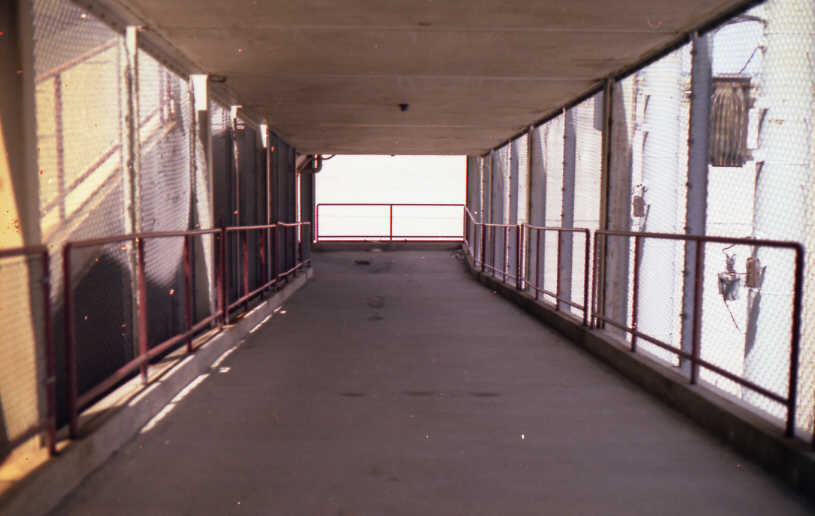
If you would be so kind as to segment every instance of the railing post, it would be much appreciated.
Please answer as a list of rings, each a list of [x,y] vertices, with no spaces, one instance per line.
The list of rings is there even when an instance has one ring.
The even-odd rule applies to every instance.
[[[561,269],[560,265],[561,261],[561,249],[562,231],[557,229],[557,243],[556,270],[555,301],[555,310],[558,311],[560,310],[560,297]]]
[[[585,247],[584,260],[584,277],[583,306],[584,306],[583,313],[583,326],[589,326],[588,317],[590,306],[589,292],[590,272],[590,244],[591,246],[590,237],[590,231],[586,229],[584,232]]]
[[[229,273],[228,255],[227,251],[229,246],[227,245],[228,233],[225,227],[221,230],[223,235],[222,242],[222,258],[221,276],[222,278],[221,283],[223,291],[222,297],[223,301],[223,321],[224,325],[230,325],[229,292]]]
[[[535,277],[534,283],[535,289],[535,301],[539,300],[540,282],[540,266],[541,244],[541,235],[544,234],[544,231],[540,229],[536,229],[536,254]]]
[[[69,241],[63,248],[63,264],[65,331],[66,362],[67,368],[66,375],[67,379],[69,422],[69,432],[71,437],[76,437],[78,433],[78,408],[77,404],[78,390],[76,346],[76,329],[74,313],[71,268],[71,245]]]
[[[282,240],[281,239],[281,227],[278,223],[275,226],[275,256],[274,256],[276,284],[279,289],[279,283],[281,279],[281,247]]]
[[[518,224],[516,227],[517,234],[516,239],[516,287],[519,291],[523,290],[522,276],[523,264],[522,265],[523,255],[522,249],[523,241],[523,224]]]
[[[393,241],[393,204],[389,204],[389,241]]]
[[[184,237],[183,259],[184,263],[185,289],[185,331],[188,332],[192,329],[192,301],[193,295],[192,290],[193,286],[192,275],[192,270],[190,252],[190,241],[192,237],[188,235]],[[192,352],[192,337],[190,334],[186,340],[187,353]]]
[[[466,205],[462,207],[462,220],[463,224],[462,231],[463,231],[462,235],[463,239],[467,245],[468,249],[472,248],[471,247],[469,225],[468,217],[467,216]]]
[[[485,270],[486,254],[487,228],[486,224],[482,223],[481,230],[481,241],[480,252],[481,270],[482,274]]]
[[[698,361],[701,353],[700,346],[702,318],[702,291],[703,283],[702,279],[703,269],[703,259],[704,241],[695,241],[694,290],[692,331],[691,352],[692,356],[690,374],[690,384],[697,384],[699,369]]]
[[[638,318],[639,283],[640,272],[641,250],[641,245],[642,238],[639,236],[635,236],[633,275],[632,327],[633,330],[631,340],[631,351],[635,353],[637,344]]]
[[[56,451],[56,381],[55,358],[55,344],[53,338],[53,331],[51,315],[50,292],[50,266],[48,250],[44,248],[41,254],[42,266],[42,278],[43,312],[46,350],[45,356],[46,360],[46,408],[47,440],[49,453],[52,457]]]
[[[313,238],[315,243],[319,243],[319,217],[320,205],[319,203],[315,205],[314,228],[314,234]]]
[[[144,385],[148,380],[148,372],[146,356],[148,345],[148,335],[147,292],[145,269],[145,246],[143,238],[137,238],[137,267],[138,289],[138,300],[139,304],[138,317],[139,339],[139,354],[142,361],[140,365],[140,372]]]
[[[240,231],[241,239],[242,267],[242,276],[243,296],[247,296],[249,293],[249,268],[248,245],[248,230]],[[244,312],[248,307],[248,300],[244,302]]]
[[[804,258],[805,248],[800,244],[796,244],[795,251],[795,279],[793,303],[792,325],[791,330],[790,361],[788,395],[788,409],[786,427],[786,437],[794,437],[795,427],[799,365],[801,320],[803,297],[805,263]],[[815,435],[813,435],[813,447],[815,447]]]
[[[508,225],[504,227],[503,245],[502,254],[502,270],[503,276],[502,280],[505,284],[507,279],[508,255],[508,247],[509,229]]]

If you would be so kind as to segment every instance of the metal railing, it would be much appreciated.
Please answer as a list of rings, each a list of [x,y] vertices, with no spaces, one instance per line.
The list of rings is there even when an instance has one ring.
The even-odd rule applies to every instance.
[[[36,245],[14,248],[0,249],[0,259],[8,258],[37,256],[41,261],[41,285],[43,300],[42,310],[43,324],[43,353],[45,360],[45,375],[44,382],[46,402],[46,412],[45,417],[16,436],[11,436],[7,445],[8,449],[13,449],[38,434],[44,434],[49,453],[54,455],[56,447],[56,372],[55,349],[51,316],[50,287],[50,265],[47,247],[43,245]]]
[[[797,242],[716,236],[598,230],[594,232],[595,250],[606,247],[608,237],[634,238],[631,326],[605,316],[604,308],[598,301],[598,281],[594,282],[592,308],[593,327],[605,323],[631,334],[630,351],[637,352],[637,339],[641,339],[669,352],[690,363],[689,383],[694,384],[698,382],[700,368],[706,369],[786,407],[785,434],[790,437],[794,436],[800,348],[801,320],[804,278],[804,246]],[[704,270],[704,243],[785,249],[793,251],[795,260],[791,327],[787,395],[782,396],[708,361],[701,358],[702,295]],[[685,352],[653,336],[639,331],[638,308],[639,303],[640,265],[643,243],[648,239],[695,242],[694,259],[694,287],[691,342],[691,352]],[[595,253],[594,270],[597,279],[598,257]]]
[[[227,310],[224,315],[226,324],[229,323],[231,311],[255,297],[262,296],[265,291],[285,280],[302,268],[310,265],[311,260],[306,251],[310,238],[310,222],[292,223],[276,223],[278,224],[228,227],[224,229],[222,256],[226,257],[225,270],[231,270],[226,249],[229,234],[238,234],[240,239],[241,296],[233,301],[229,297],[229,284],[228,275],[224,273],[220,296],[227,300]],[[250,288],[250,276],[248,235],[255,231],[262,237],[258,239],[258,256],[260,263],[261,285]],[[276,252],[287,240],[288,233],[292,233],[296,240],[296,259],[294,265],[286,269],[283,263],[283,253]]]
[[[265,277],[262,286],[249,291],[248,272],[249,249],[246,237],[242,238],[241,269],[243,280],[243,295],[235,301],[229,302],[228,273],[235,264],[229,262],[226,243],[228,234],[235,233],[245,235],[251,231],[275,232],[278,244],[284,242],[281,238],[283,231],[308,227],[310,222],[295,223],[279,223],[275,225],[235,227],[186,231],[143,233],[67,242],[63,247],[65,334],[69,422],[70,436],[77,436],[80,411],[138,370],[145,384],[148,380],[148,365],[151,360],[185,342],[188,353],[193,351],[192,338],[209,325],[217,325],[219,329],[230,322],[230,311],[253,298],[309,264],[311,260],[304,258],[302,242],[297,240],[296,263],[285,272],[278,264],[270,277]],[[135,245],[136,256],[138,352],[137,356],[121,366],[110,375],[83,393],[78,392],[77,346],[73,297],[72,250],[118,243],[129,243]],[[184,307],[185,330],[153,346],[148,348],[148,306],[145,245],[150,239],[184,238]],[[194,322],[192,305],[196,289],[192,274],[191,247],[193,237],[211,235],[218,240],[214,247],[216,266],[212,269],[211,285],[216,285],[217,297],[216,307],[208,316]],[[269,246],[267,238],[262,246],[258,246],[256,252],[262,263],[268,263],[267,257],[270,249],[273,263],[280,264],[281,254],[286,251],[284,246]],[[295,237],[309,231],[295,231]]]
[[[706,369],[783,406],[785,410],[784,433],[788,438],[794,436],[798,382],[804,276],[804,246],[798,242],[699,235],[594,230],[593,243],[595,252],[590,260],[591,230],[584,228],[546,227],[526,225],[491,224],[476,221],[469,210],[464,210],[468,218],[464,246],[472,259],[473,266],[520,291],[530,286],[535,293],[530,296],[539,302],[541,293],[556,298],[555,310],[561,302],[583,311],[583,325],[593,328],[608,324],[631,335],[630,352],[637,352],[637,339],[641,339],[669,352],[690,364],[688,380],[692,384],[698,383],[700,369]],[[786,395],[781,395],[736,374],[701,357],[702,294],[704,270],[704,243],[784,249],[794,252],[794,274],[789,353],[789,365]],[[694,289],[692,323],[691,352],[686,352],[638,329],[638,307],[640,291],[640,265],[643,242],[647,239],[661,239],[695,243],[694,258]],[[634,238],[631,325],[608,318],[599,302],[599,268],[602,262],[598,250],[605,248],[609,237]],[[559,264],[564,233],[582,233],[585,237],[583,281],[584,305],[560,296],[561,268]],[[549,230],[558,234],[556,291],[552,292],[538,284],[544,239],[540,236]],[[518,256],[515,275],[507,271],[510,228],[526,228],[530,235],[536,233],[535,245],[524,254],[524,231],[519,231],[514,238]],[[503,262],[496,265],[496,234],[503,234]],[[528,266],[532,255],[535,263],[531,271]],[[525,275],[525,270],[536,279],[531,282]],[[588,289],[591,282],[592,286],[590,303]],[[815,449],[815,436],[811,443]]]
[[[454,240],[458,241],[463,239],[463,233],[447,235],[443,234],[394,234],[394,208],[460,208],[463,214],[466,208],[464,204],[448,203],[318,203],[315,207],[315,241],[334,240],[352,241],[357,240],[385,240],[389,241],[400,240]],[[320,228],[320,222],[325,216],[321,217],[320,212],[322,207],[339,207],[354,208],[377,207],[388,208],[387,220],[389,229],[387,234],[376,233],[366,234],[322,234]],[[462,216],[462,229],[466,221],[466,216]]]
[[[555,299],[555,309],[560,310],[561,303],[583,311],[583,325],[589,326],[589,282],[584,280],[583,289],[583,304],[576,302],[569,296],[562,295],[561,286],[563,271],[560,265],[561,251],[567,236],[577,233],[584,235],[584,276],[588,279],[590,270],[590,247],[591,243],[590,230],[585,228],[552,227],[524,224],[497,224],[478,222],[469,209],[465,209],[468,230],[465,235],[465,244],[473,257],[474,265],[483,272],[488,271],[505,282],[512,280],[517,290],[526,290],[526,286],[532,288],[535,300],[540,300],[542,294],[550,296]],[[555,291],[548,290],[540,281],[543,236],[547,231],[558,235],[556,267],[556,282]],[[530,260],[530,255],[534,255],[534,281],[529,280],[526,261]],[[527,240],[530,248],[528,254],[524,251]],[[514,243],[515,251],[511,252],[510,242]]]
[[[537,301],[542,293],[555,299],[554,305],[556,310],[560,310],[561,303],[571,306],[581,311],[583,315],[583,324],[589,326],[589,291],[590,251],[591,239],[590,230],[586,228],[578,228],[543,226],[538,226],[523,224],[529,233],[530,254],[532,250],[532,234],[535,234],[534,254],[535,260],[533,282],[527,282],[535,292],[534,296]],[[565,235],[571,236],[576,233],[582,234],[584,238],[584,259],[583,304],[577,303],[569,297],[563,296],[561,292],[563,271],[561,267],[561,258],[564,245]],[[547,232],[553,232],[557,234],[556,258],[556,279],[554,292],[545,288],[545,284],[540,286],[541,268],[541,259],[543,255],[543,247],[544,237]],[[566,245],[573,245],[570,238]]]

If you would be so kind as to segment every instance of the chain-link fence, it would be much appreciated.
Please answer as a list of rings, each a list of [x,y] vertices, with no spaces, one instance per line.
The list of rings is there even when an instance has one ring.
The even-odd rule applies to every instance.
[[[32,436],[32,432],[41,427],[47,415],[45,402],[46,372],[46,355],[48,351],[45,304],[48,300],[43,287],[46,283],[44,257],[40,249],[0,256],[0,288],[3,294],[0,298],[0,324],[6,337],[0,340],[0,354],[4,357],[0,364],[0,398],[2,402],[0,409],[0,457],[5,456],[7,452],[22,440]],[[34,317],[26,316],[34,313]]]
[[[795,254],[789,249],[729,242],[699,243],[692,239],[656,238],[647,234],[697,234],[801,242],[811,254],[815,241],[815,176],[815,63],[808,49],[815,48],[815,4],[802,0],[771,0],[726,21],[628,75],[608,82],[609,100],[600,91],[532,129],[530,143],[530,224],[614,230],[623,233],[603,235],[595,257],[598,279],[585,272],[574,236],[529,229],[524,257],[527,282],[544,302],[557,296],[579,301],[584,280],[593,284],[605,331],[653,358],[688,373],[693,342],[699,342],[700,379],[713,388],[737,398],[771,418],[784,418],[786,399],[797,399],[795,427],[812,434],[815,405],[815,262],[809,257],[806,262],[797,392],[789,394],[791,357]],[[517,222],[521,200],[511,159],[507,175],[506,148],[526,147],[526,134],[484,155],[491,168],[482,185],[482,197],[490,199],[491,223]],[[498,248],[496,265],[503,271],[501,259],[513,259],[499,250],[511,247],[498,230],[488,248]],[[696,269],[697,245],[702,259]]]

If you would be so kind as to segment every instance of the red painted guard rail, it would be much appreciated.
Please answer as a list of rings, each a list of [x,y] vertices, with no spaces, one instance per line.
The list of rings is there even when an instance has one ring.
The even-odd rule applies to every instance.
[[[406,235],[394,234],[394,208],[405,207],[417,207],[434,208],[453,207],[466,210],[465,204],[445,203],[318,203],[315,207],[315,238],[317,242],[331,239],[348,241],[361,240],[419,240],[423,239],[444,240],[462,240],[464,234],[448,235]],[[356,235],[352,234],[326,235],[320,233],[320,207],[385,207],[389,208],[388,217],[389,231],[387,235],[381,234]],[[463,225],[466,225],[466,217],[463,217]]]
[[[67,242],[63,249],[63,273],[65,300],[65,328],[69,422],[70,436],[77,436],[79,412],[94,400],[136,371],[140,372],[143,382],[147,383],[147,368],[149,361],[185,341],[188,353],[192,351],[192,337],[208,325],[216,324],[220,327],[230,321],[230,310],[250,300],[310,263],[310,259],[305,258],[302,243],[299,239],[303,233],[309,234],[302,229],[311,225],[307,222],[184,231],[143,233]],[[137,324],[139,341],[138,356],[122,366],[111,375],[80,395],[78,391],[76,333],[74,317],[71,254],[71,250],[122,242],[133,242],[136,247],[137,307]],[[148,316],[145,245],[149,239],[184,238],[185,314],[185,331],[170,338],[148,349]],[[196,322],[192,321],[192,301],[195,296],[195,287],[192,275],[190,246],[192,237],[212,234],[217,240],[215,247],[216,263],[211,280],[217,291],[217,309],[208,316]],[[257,250],[261,263],[268,264],[269,249],[274,249],[272,254],[275,267],[273,277],[265,277],[263,285],[249,292],[248,261],[249,251],[245,235],[250,231],[263,231],[267,236]],[[227,249],[227,236],[233,233],[242,234],[241,271],[243,282],[243,295],[233,303],[228,300],[228,271],[234,264],[229,263]],[[285,272],[280,269],[280,257],[286,249],[282,246],[269,247],[268,232],[274,230],[277,244],[284,244],[280,234],[291,229],[297,239],[294,266]]]
[[[797,242],[747,238],[736,238],[716,236],[597,230],[594,234],[594,247],[599,250],[598,240],[602,239],[602,246],[606,245],[608,237],[634,238],[634,245],[632,326],[607,318],[597,299],[597,280],[593,286],[592,317],[596,323],[606,323],[632,334],[630,351],[636,352],[638,337],[689,361],[691,365],[689,380],[691,384],[697,384],[700,368],[705,368],[786,407],[785,435],[791,438],[794,434],[800,348],[801,321],[804,278],[804,246]],[[788,249],[795,253],[795,261],[792,321],[790,344],[788,391],[786,396],[779,395],[701,358],[702,291],[703,281],[703,256],[705,243]],[[641,250],[644,241],[649,239],[695,242],[694,263],[694,296],[692,320],[692,349],[690,354],[638,330],[638,307]],[[595,253],[594,270],[597,279],[598,258]],[[813,448],[815,444],[815,435],[813,435]]]

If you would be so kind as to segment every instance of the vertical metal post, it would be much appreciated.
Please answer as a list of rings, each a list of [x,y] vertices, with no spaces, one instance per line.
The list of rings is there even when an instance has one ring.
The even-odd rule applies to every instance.
[[[215,252],[218,259],[215,261],[214,276],[214,281],[217,291],[217,308],[220,315],[218,318],[219,329],[220,331],[225,323],[225,298],[223,284],[224,279],[225,239],[224,229],[219,230],[213,237],[216,247]]]
[[[140,373],[144,384],[146,384],[148,379],[147,375],[148,371],[146,357],[148,345],[148,337],[147,288],[145,270],[145,247],[143,238],[137,238],[137,260],[138,294],[139,307],[138,314],[139,344],[139,357],[145,360],[140,364]]]
[[[482,224],[481,229],[480,255],[481,261],[481,270],[482,274],[485,270],[486,254],[487,228],[486,224]]]
[[[313,236],[315,243],[319,243],[319,211],[321,206],[318,202],[315,206],[314,225],[314,234]]]
[[[632,323],[632,329],[636,332],[638,329],[638,309],[640,270],[641,252],[641,243],[642,237],[636,235],[635,239],[634,254],[633,288]],[[637,334],[632,332],[631,345],[631,351],[636,352]]]
[[[536,247],[535,270],[535,279],[534,283],[535,289],[535,301],[539,300],[540,286],[540,267],[541,245],[541,237],[544,231],[536,228]]]
[[[49,255],[46,248],[41,252],[42,270],[42,279],[43,311],[46,351],[45,355],[46,415],[46,430],[49,453],[52,457],[56,451],[56,380],[55,357],[55,344],[53,338],[53,329],[51,315],[50,290],[50,274]]]
[[[230,325],[229,278],[231,272],[230,270],[227,250],[228,250],[228,233],[225,227],[221,230],[223,235],[222,242],[221,283],[223,291],[222,297],[223,301],[223,315],[224,325]]]
[[[692,360],[690,366],[690,384],[696,384],[698,379],[699,367],[698,361],[701,355],[700,344],[701,336],[703,293],[703,283],[702,279],[703,273],[704,245],[704,241],[695,241],[694,287],[692,324],[691,347]]]
[[[76,336],[71,268],[71,246],[69,241],[63,249],[64,306],[66,361],[67,369],[66,373],[68,394],[69,427],[70,437],[76,437],[78,433],[78,408],[77,401],[78,393]]]
[[[589,326],[588,320],[588,316],[590,308],[589,292],[590,274],[590,265],[591,261],[590,250],[591,242],[589,230],[584,230],[584,243],[585,247],[584,252],[584,265],[583,298],[583,326]]]
[[[281,236],[281,227],[279,224],[275,226],[275,253],[274,257],[276,282],[279,284],[281,277],[281,259],[280,244],[282,243]]]
[[[799,365],[802,307],[803,297],[805,264],[804,257],[805,252],[802,244],[797,244],[795,250],[795,278],[791,335],[789,369],[788,404],[786,427],[786,437],[794,437],[797,402],[797,396]],[[813,447],[815,447],[815,436],[813,436]]]
[[[468,249],[472,249],[471,242],[469,227],[469,223],[467,215],[467,205],[462,207],[462,221],[463,225],[462,232],[463,230],[462,237],[466,244]],[[468,166],[468,187],[469,185],[469,159],[467,160]],[[469,195],[469,187],[467,191]]]
[[[249,274],[248,229],[240,232],[241,239],[242,273],[243,296],[249,295]],[[248,300],[244,302],[244,310],[246,310],[248,306]]]
[[[557,229],[557,246],[556,253],[557,251],[556,262],[556,279],[555,292],[556,296],[555,303],[555,310],[558,311],[560,310],[560,295],[561,273],[562,273],[560,265],[561,263],[561,240],[562,231]]]
[[[185,288],[185,331],[189,332],[192,327],[193,310],[192,303],[194,294],[193,291],[192,266],[191,253],[191,236],[184,236],[183,258],[184,264]],[[192,352],[192,336],[190,335],[186,340],[187,353]]]
[[[507,278],[508,256],[508,246],[509,230],[509,226],[504,226],[503,245],[502,254],[503,258],[502,263],[503,282],[506,282]]]
[[[523,232],[524,224],[519,224],[515,227],[517,232],[516,239],[516,288],[519,290],[523,290],[523,273],[522,275],[523,267]]]
[[[389,241],[393,241],[393,204],[389,204]]]

